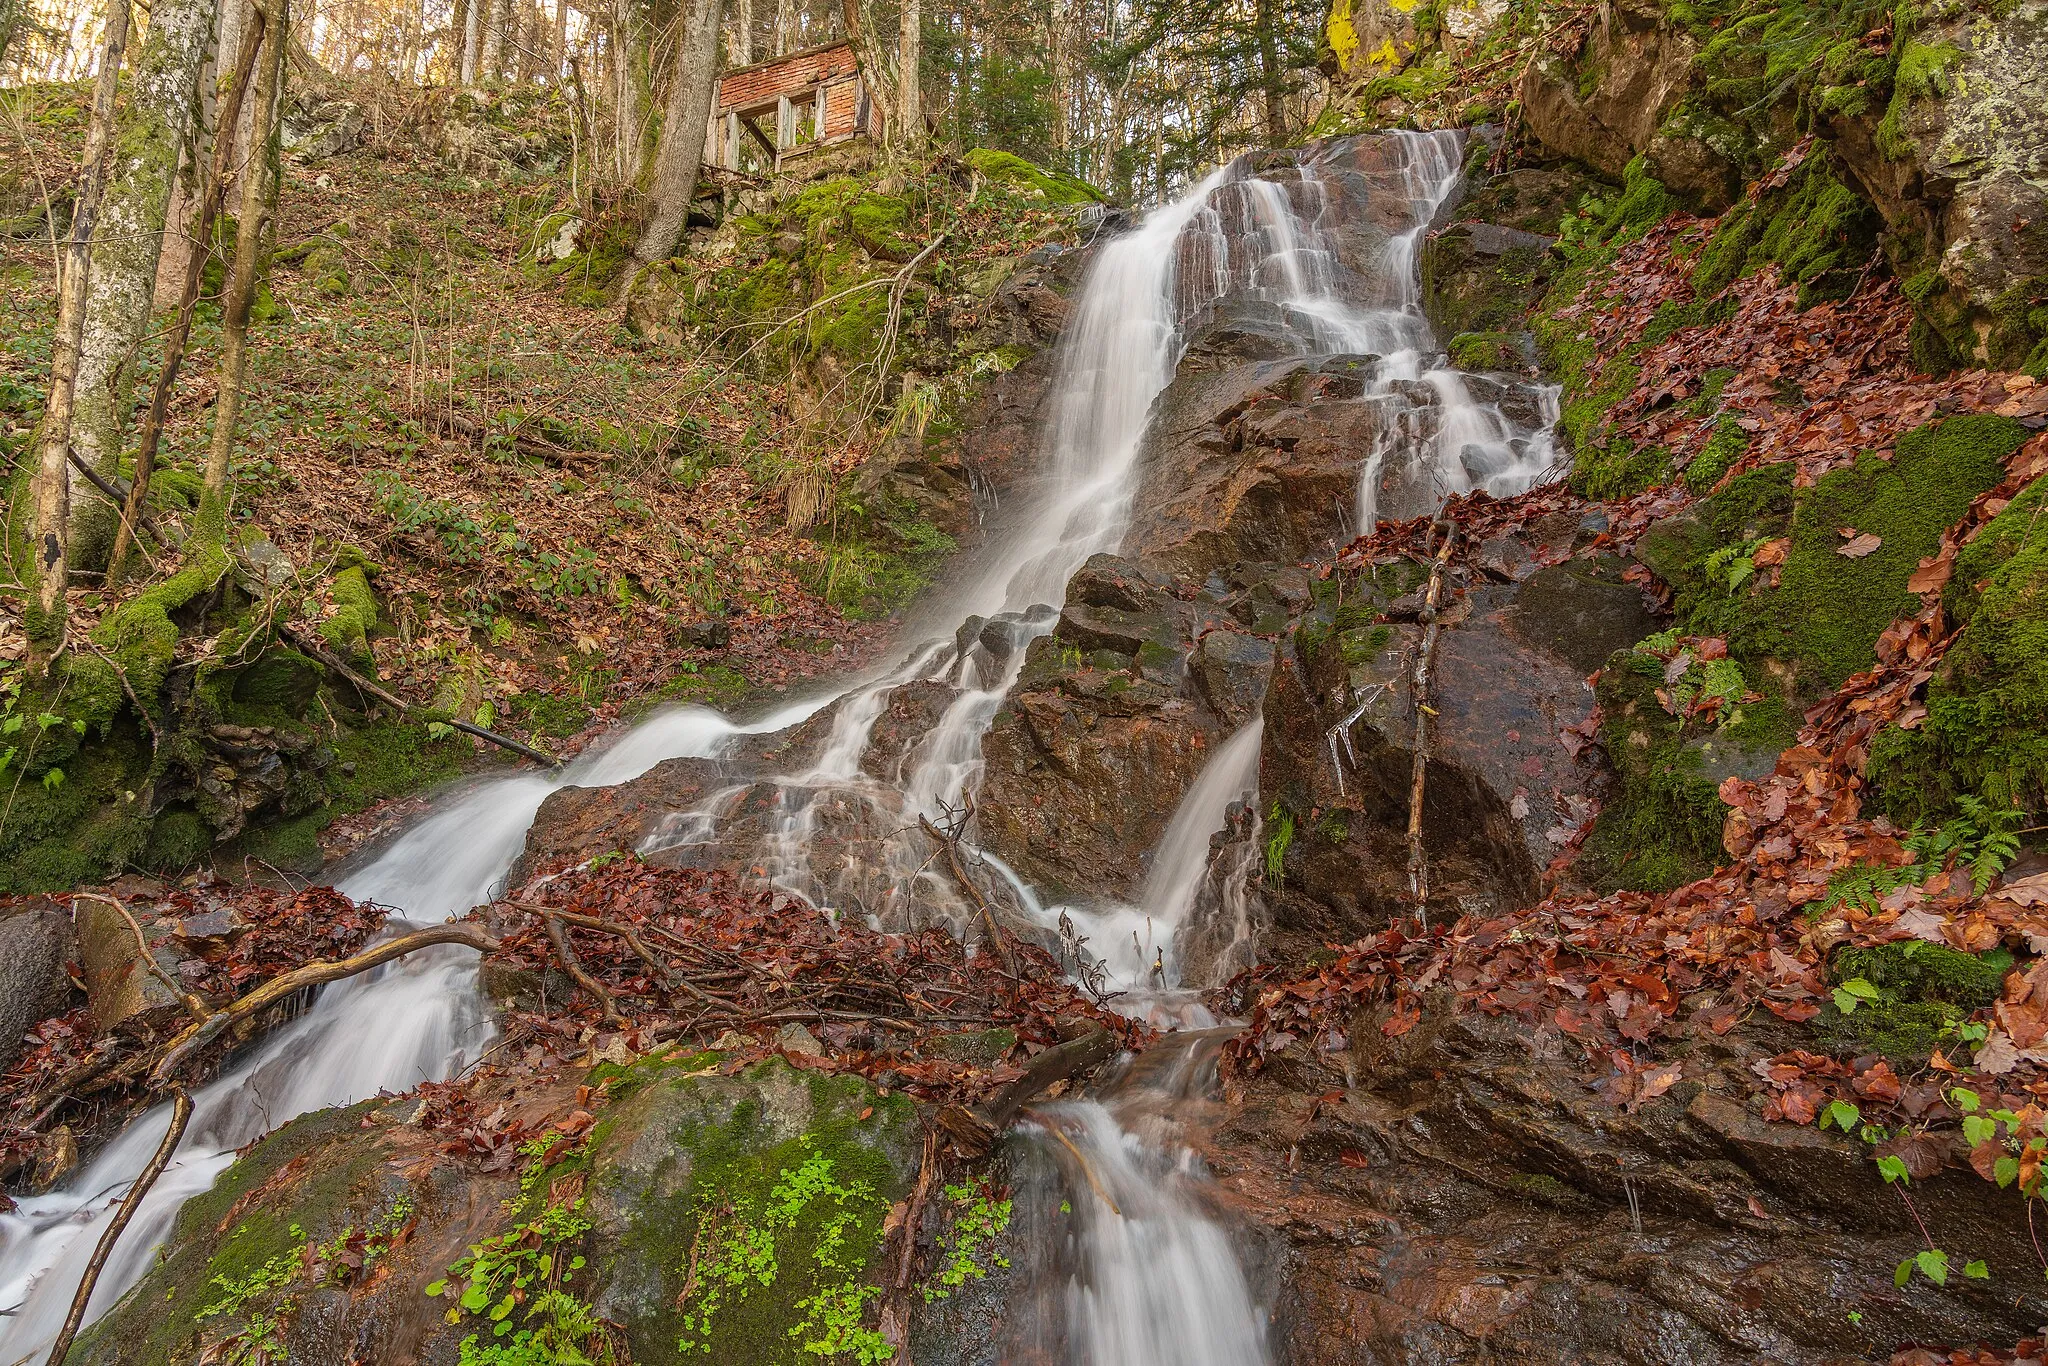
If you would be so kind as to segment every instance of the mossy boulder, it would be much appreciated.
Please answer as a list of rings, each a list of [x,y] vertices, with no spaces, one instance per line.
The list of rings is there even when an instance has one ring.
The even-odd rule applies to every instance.
[[[376,597],[370,585],[365,566],[358,564],[341,569],[334,576],[327,591],[332,610],[320,625],[321,634],[329,645],[353,663],[370,660],[369,636],[379,625],[379,612]]]
[[[1903,820],[1931,820],[1950,810],[1959,796],[1974,793],[2001,807],[2018,806],[2036,815],[2048,807],[2048,520],[2048,477],[2033,482],[1960,553],[1943,602],[1962,631],[1927,690],[1927,714],[1916,730],[1886,728],[1873,746],[1869,773],[1886,809]]]
[[[1966,415],[1923,427],[1900,438],[1890,458],[1874,453],[1802,490],[1793,488],[1791,465],[1768,466],[1741,476],[1686,516],[1655,526],[1640,544],[1639,557],[1673,588],[1677,622],[1692,634],[1723,637],[1756,679],[1772,681],[1794,700],[1811,700],[1873,664],[1876,639],[1894,619],[1917,610],[1920,600],[1905,587],[1919,560],[1935,551],[1945,530],[1964,515],[1975,497],[2001,481],[2005,460],[2029,435],[2017,422],[1989,415]],[[1784,540],[1782,565],[1753,573],[1758,550]],[[1860,555],[1849,542],[1862,535],[1877,537],[1876,548]]]
[[[716,1076],[717,1057],[674,1053],[642,1060],[613,1079],[612,1091],[623,1095],[603,1120],[590,1167],[591,1259],[598,1272],[597,1309],[624,1327],[635,1362],[660,1363],[707,1359],[743,1366],[801,1360],[810,1344],[826,1340],[825,1312],[859,1311],[880,1274],[871,1268],[881,1249],[883,1216],[914,1184],[922,1151],[914,1104],[904,1095],[884,1097],[860,1079],[801,1072],[773,1059],[730,1077]],[[705,1310],[717,1270],[743,1245],[767,1249],[768,1274],[724,1289],[714,1309]],[[700,1289],[679,1304],[694,1261]],[[799,1207],[793,1219],[777,1218],[776,1205]]]
[[[1011,153],[985,148],[968,151],[962,159],[983,177],[1009,186],[1052,205],[1076,205],[1105,202],[1105,195],[1080,179],[1041,167]]]

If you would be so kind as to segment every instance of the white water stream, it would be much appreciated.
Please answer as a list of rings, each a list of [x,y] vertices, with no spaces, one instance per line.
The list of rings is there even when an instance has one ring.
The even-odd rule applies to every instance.
[[[835,913],[945,914],[944,898],[915,841],[903,838],[862,874],[867,894],[841,907],[847,872],[811,866],[825,803],[866,805],[887,829],[941,816],[980,786],[982,737],[1019,673],[1028,643],[1052,630],[1067,581],[1091,555],[1117,549],[1126,531],[1149,412],[1181,361],[1186,323],[1228,295],[1277,303],[1306,355],[1376,355],[1379,392],[1421,380],[1440,409],[1426,457],[1445,493],[1483,484],[1501,494],[1527,487],[1549,461],[1542,433],[1513,433],[1498,412],[1473,403],[1457,373],[1441,369],[1417,299],[1416,246],[1456,183],[1460,137],[1447,134],[1395,134],[1399,183],[1374,189],[1406,204],[1380,267],[1346,297],[1330,226],[1331,196],[1312,161],[1270,180],[1229,165],[1097,252],[1065,335],[1043,472],[960,588],[925,614],[934,636],[894,668],[745,727],[700,707],[661,713],[553,778],[521,773],[455,791],[341,881],[342,892],[401,908],[412,921],[442,920],[488,898],[514,861],[539,804],[559,786],[620,784],[667,758],[717,755],[740,734],[779,732],[836,703],[832,732],[808,770],[776,779],[776,815],[761,852],[772,881]],[[1263,1366],[1264,1318],[1185,1153],[1124,1123],[1138,1102],[1129,1094],[1118,1103],[1073,1102],[1044,1109],[1114,1202],[1080,1184],[1062,1342],[1072,1366]],[[475,1058],[491,1032],[469,952],[451,947],[327,990],[300,1016],[195,1095],[196,1115],[173,1166],[155,1185],[102,1278],[91,1311],[96,1317],[141,1276],[183,1202],[208,1187],[239,1147],[302,1113],[453,1075]],[[1164,836],[1139,906],[1046,908],[1012,876],[1026,911],[1053,924],[1064,910],[1140,1010],[1167,1004],[1191,1020],[1175,946],[1208,868],[1210,842],[1232,804],[1256,793],[1260,730],[1256,720],[1219,747]],[[74,1181],[0,1219],[0,1366],[31,1359],[53,1337],[103,1220],[153,1150],[167,1120],[162,1109],[135,1122]],[[895,690],[926,682],[953,690],[939,719],[883,779],[862,771],[873,731]],[[719,799],[676,818],[655,845],[708,843],[720,837]],[[987,618],[1009,649],[956,645],[956,629]],[[1360,523],[1369,527],[1381,451],[1361,469]]]

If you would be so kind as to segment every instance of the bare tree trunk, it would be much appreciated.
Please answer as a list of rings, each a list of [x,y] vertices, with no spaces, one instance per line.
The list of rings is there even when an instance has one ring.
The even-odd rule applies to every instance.
[[[899,107],[899,95],[896,82],[883,52],[879,47],[868,15],[863,12],[863,0],[843,0],[842,9],[847,38],[852,44],[864,78],[868,83],[875,109],[883,113],[885,120],[893,118]],[[885,130],[892,142],[895,130]]]
[[[1285,77],[1280,65],[1276,29],[1279,19],[1274,0],[1257,0],[1255,22],[1261,69],[1261,83],[1264,96],[1267,144],[1276,147],[1285,145],[1286,137],[1284,103]]]
[[[1052,147],[1063,154],[1072,146],[1072,121],[1071,58],[1069,19],[1072,0],[1053,0],[1050,9],[1048,43],[1050,55],[1053,112]]]
[[[495,80],[500,73],[503,47],[502,0],[475,0],[483,10],[482,20],[483,26],[478,76],[482,80]]]
[[[568,28],[570,8],[566,0],[554,0],[554,33],[551,53],[553,68],[550,77],[551,84],[561,85],[569,60]]]
[[[485,0],[459,0],[462,18],[459,69],[459,84],[466,89],[476,83],[480,56],[481,34],[481,7]]]
[[[72,439],[78,458],[110,480],[118,475],[123,435],[131,405],[136,356],[149,323],[170,198],[182,155],[194,143],[199,73],[214,39],[214,0],[156,0],[114,131],[111,167],[92,247],[79,361]],[[68,546],[72,567],[103,568],[117,521],[114,509],[100,497],[86,498],[74,483]]]
[[[230,465],[246,373],[248,316],[256,288],[270,187],[262,165],[268,156],[274,113],[282,87],[285,50],[288,45],[288,0],[267,0],[266,32],[269,38],[257,72],[249,141],[250,156],[241,173],[241,203],[231,281],[223,308],[223,346],[213,432],[194,537],[219,534],[225,529]]]
[[[738,0],[734,43],[732,55],[734,65],[747,66],[753,62],[753,44],[755,17],[753,0]]]
[[[716,94],[722,0],[689,0],[678,46],[676,70],[664,113],[645,225],[634,253],[635,264],[621,290],[622,299],[629,292],[634,278],[648,265],[668,258],[682,239],[701,164],[706,128]]]
[[[178,317],[165,343],[164,358],[143,423],[133,479],[108,559],[105,582],[110,589],[119,583],[128,549],[146,501],[169,402],[186,351],[214,226],[227,187],[232,139],[214,139],[210,169],[199,190],[195,229],[189,240],[181,280],[181,299]],[[231,128],[240,118],[262,39],[267,15],[259,7],[242,26],[241,47],[219,107],[222,124]]]
[[[921,100],[921,51],[922,21],[920,0],[901,0],[899,35],[899,118],[898,122],[900,146],[912,151],[920,150],[925,144],[925,128]]]
[[[128,0],[112,0],[82,165],[83,173],[63,262],[57,320],[52,342],[51,383],[40,435],[40,458],[32,477],[33,537],[24,578],[34,591],[24,613],[28,645],[27,672],[30,679],[45,676],[68,628],[68,497],[73,408],[91,262],[90,247],[105,179],[104,170],[115,114],[115,101],[130,19]]]
[[[773,56],[780,57],[790,51],[796,26],[795,0],[777,0],[777,6],[773,36]]]

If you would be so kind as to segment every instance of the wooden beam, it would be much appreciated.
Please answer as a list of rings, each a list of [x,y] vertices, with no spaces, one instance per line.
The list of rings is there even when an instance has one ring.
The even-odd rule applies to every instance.
[[[753,120],[735,115],[740,127],[761,145],[769,159],[772,166],[779,154],[779,150],[774,142],[757,126]]]

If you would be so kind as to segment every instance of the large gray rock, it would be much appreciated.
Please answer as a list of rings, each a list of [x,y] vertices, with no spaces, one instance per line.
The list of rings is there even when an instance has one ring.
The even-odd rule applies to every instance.
[[[78,955],[70,914],[54,903],[37,897],[0,914],[0,1072],[11,1066],[22,1050],[25,1032],[39,1021],[66,1008],[71,990],[64,964]]]

